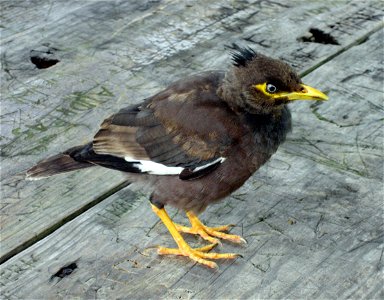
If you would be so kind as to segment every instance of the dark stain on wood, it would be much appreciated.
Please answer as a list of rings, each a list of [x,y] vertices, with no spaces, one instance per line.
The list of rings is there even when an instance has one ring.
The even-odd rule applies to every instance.
[[[56,49],[51,47],[43,46],[43,47],[36,49],[30,51],[30,59],[33,64],[39,69],[45,69],[50,67],[56,64],[61,61],[55,56],[55,50],[58,50]]]
[[[65,277],[69,276],[70,275],[74,272],[74,270],[78,268],[77,263],[75,262],[73,262],[69,264],[64,266],[61,268],[54,274],[50,277],[50,281],[52,281],[56,278],[59,278],[59,281]]]
[[[305,36],[299,38],[298,40],[302,42],[308,42],[324,44],[339,45],[340,45],[338,41],[330,34],[325,32],[322,30],[315,28],[310,28],[309,30],[309,34]]]

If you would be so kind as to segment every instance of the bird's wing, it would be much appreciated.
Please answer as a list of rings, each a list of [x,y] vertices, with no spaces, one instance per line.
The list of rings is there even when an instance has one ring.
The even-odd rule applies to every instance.
[[[189,179],[202,176],[219,166],[225,160],[227,149],[241,136],[241,127],[237,126],[236,119],[229,109],[216,95],[217,82],[206,76],[192,79],[174,84],[164,91],[147,100],[142,104],[124,108],[104,121],[101,126],[93,141],[93,150],[98,154],[120,157],[139,168],[143,172],[154,174],[178,174],[183,179]]]

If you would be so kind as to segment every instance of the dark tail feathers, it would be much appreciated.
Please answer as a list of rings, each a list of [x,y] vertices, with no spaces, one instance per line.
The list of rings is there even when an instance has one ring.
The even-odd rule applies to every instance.
[[[81,146],[73,147],[62,153],[41,161],[35,166],[30,169],[26,172],[26,178],[31,180],[43,178],[62,173],[90,167],[95,165],[88,162],[75,160],[73,157],[78,153],[82,152],[84,148],[88,147],[88,145],[83,145]]]
[[[26,179],[39,179],[62,173],[90,167],[97,165],[119,171],[135,173],[141,173],[140,169],[135,166],[136,163],[128,162],[123,158],[105,154],[97,154],[93,149],[92,141],[91,143],[84,145],[71,148],[62,153],[41,161],[35,166],[28,170],[26,174]]]

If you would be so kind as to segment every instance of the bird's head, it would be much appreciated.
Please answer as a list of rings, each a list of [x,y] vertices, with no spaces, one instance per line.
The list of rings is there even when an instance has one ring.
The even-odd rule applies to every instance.
[[[221,92],[223,97],[229,102],[233,101],[236,103],[229,103],[253,113],[268,112],[281,108],[286,104],[296,100],[327,100],[328,98],[325,94],[316,89],[302,83],[301,79],[295,71],[287,64],[279,60],[270,58],[266,56],[259,54],[248,48],[237,48],[236,52],[232,55],[233,64],[232,68],[227,72]]]

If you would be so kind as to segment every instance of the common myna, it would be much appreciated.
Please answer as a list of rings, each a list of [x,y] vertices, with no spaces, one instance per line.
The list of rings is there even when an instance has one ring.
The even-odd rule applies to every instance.
[[[210,204],[219,201],[243,185],[246,180],[269,159],[286,137],[291,128],[291,115],[287,105],[294,100],[327,100],[327,96],[314,88],[303,84],[296,72],[284,62],[256,53],[252,49],[237,47],[232,56],[233,64],[228,71],[209,71],[176,81],[164,90],[138,104],[122,109],[105,120],[100,129],[90,143],[68,149],[62,153],[39,162],[36,166],[27,171],[27,177],[33,179],[89,167],[100,166],[128,173],[130,180],[149,183],[151,195],[150,200],[153,211],[159,216],[173,237],[178,247],[174,249],[159,247],[157,253],[181,255],[212,268],[218,265],[209,259],[236,258],[237,254],[207,253],[223,239],[238,243],[245,242],[240,236],[225,233],[231,226],[208,227],[201,223],[197,216]],[[190,228],[173,223],[164,208],[168,204],[185,210],[191,224]],[[211,244],[194,250],[185,241],[180,232],[199,235]]]

